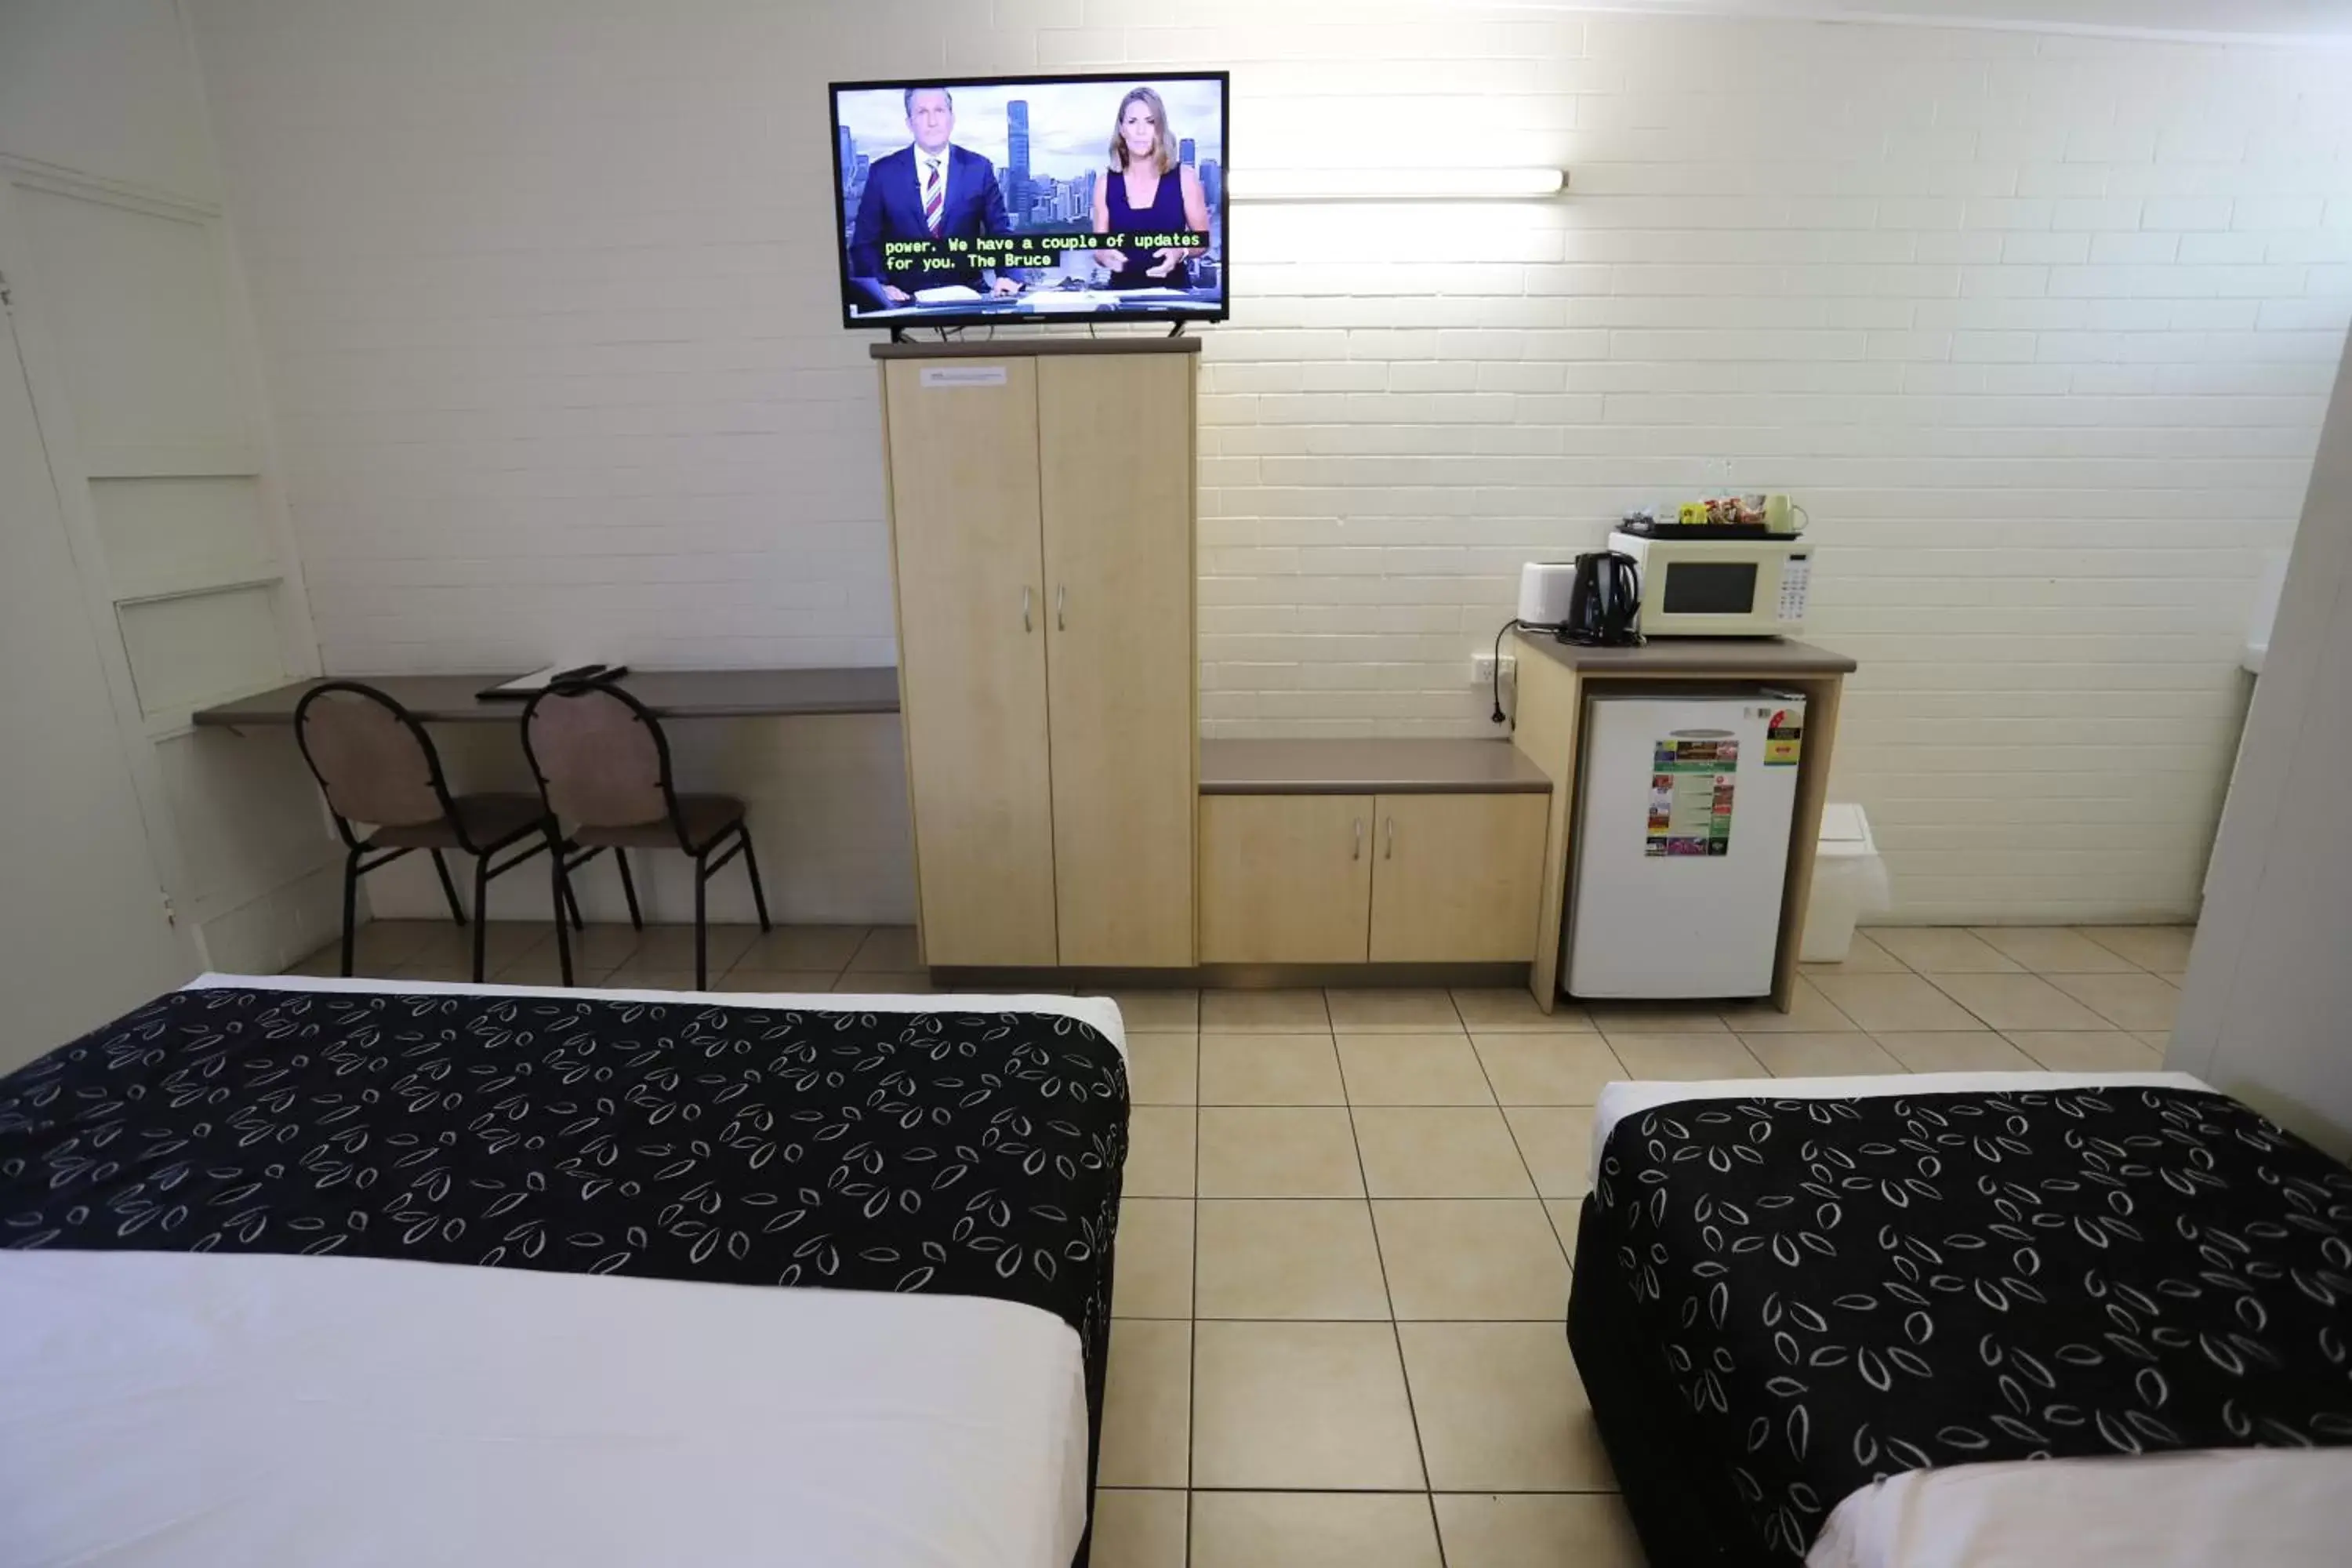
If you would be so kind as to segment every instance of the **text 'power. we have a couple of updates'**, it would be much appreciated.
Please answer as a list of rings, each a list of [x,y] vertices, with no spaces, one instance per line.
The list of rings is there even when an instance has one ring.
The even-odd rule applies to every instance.
[[[1145,253],[1163,248],[1201,249],[1207,247],[1210,237],[1194,231],[1105,233],[1101,234],[1048,234],[887,241],[882,247],[885,267],[894,271],[960,271],[974,264],[1003,268],[1055,268],[1068,252],[1110,249]]]

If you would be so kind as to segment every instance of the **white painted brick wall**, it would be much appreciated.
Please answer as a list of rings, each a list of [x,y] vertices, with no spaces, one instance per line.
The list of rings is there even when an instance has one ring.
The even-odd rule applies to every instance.
[[[1861,658],[1842,739],[1838,793],[1865,802],[1895,868],[1902,918],[2047,919],[2190,913],[2245,695],[2236,657],[2260,555],[2289,542],[2352,300],[2352,114],[2342,53],[1979,31],[1398,4],[1192,0],[1164,27],[1097,0],[793,5],[731,0],[314,5],[299,0],[195,0],[215,121],[268,358],[312,605],[331,670],[518,667],[575,649],[649,664],[883,662],[893,653],[876,408],[865,338],[836,328],[823,83],[856,76],[1229,65],[1244,163],[1560,162],[1572,195],[1547,205],[1240,210],[1237,314],[1206,345],[1201,481],[1203,718],[1217,734],[1486,733],[1469,658],[1512,607],[1517,564],[1593,545],[1624,507],[1730,489],[1797,493],[1822,545],[1811,635]]]

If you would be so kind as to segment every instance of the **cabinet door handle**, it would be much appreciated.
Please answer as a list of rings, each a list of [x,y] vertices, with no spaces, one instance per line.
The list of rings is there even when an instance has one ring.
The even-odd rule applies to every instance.
[[[1065,616],[1065,605],[1066,591],[1066,585],[1057,585],[1055,596],[1055,620],[1057,631],[1066,629]]]
[[[1356,817],[1353,823],[1354,845],[1350,860],[1360,860],[1363,852],[1364,823],[1362,817]]]
[[[1022,593],[1022,621],[1024,633],[1034,630],[1032,616],[1032,607],[1033,589],[1024,584]]]
[[[1395,827],[1393,816],[1385,818],[1385,841],[1383,859],[1392,859],[1395,836]]]

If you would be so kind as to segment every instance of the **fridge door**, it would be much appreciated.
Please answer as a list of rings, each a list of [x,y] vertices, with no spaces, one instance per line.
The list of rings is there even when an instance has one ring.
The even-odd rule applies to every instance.
[[[1570,994],[1589,998],[1759,997],[1770,992],[1796,790],[1802,700],[1753,691],[1703,697],[1596,696],[1588,702],[1563,975]]]

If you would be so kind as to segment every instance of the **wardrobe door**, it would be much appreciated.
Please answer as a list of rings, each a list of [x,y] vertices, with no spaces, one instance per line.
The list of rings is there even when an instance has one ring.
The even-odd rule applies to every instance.
[[[1008,357],[998,379],[965,374],[925,379],[923,363],[898,360],[886,364],[890,499],[897,580],[902,713],[912,805],[924,962],[932,965],[1051,965],[1056,962],[1054,830],[1049,769],[1045,595],[1040,538],[1035,361]]]
[[[1194,616],[1194,355],[1140,353],[1044,357],[1036,361],[1051,720],[1054,859],[1061,963],[1067,965],[1187,966],[1194,963],[1194,829],[1197,776]]]

